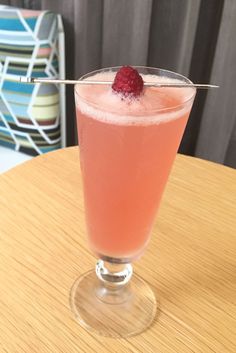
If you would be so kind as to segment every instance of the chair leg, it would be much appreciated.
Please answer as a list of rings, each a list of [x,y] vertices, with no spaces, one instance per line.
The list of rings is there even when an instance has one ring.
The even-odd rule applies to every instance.
[[[61,79],[65,79],[65,37],[63,25],[61,15],[57,15],[58,23],[58,40],[59,62],[59,78]],[[61,130],[61,143],[62,147],[66,147],[66,108],[65,85],[59,85],[60,107],[60,118],[61,118],[60,122]]]

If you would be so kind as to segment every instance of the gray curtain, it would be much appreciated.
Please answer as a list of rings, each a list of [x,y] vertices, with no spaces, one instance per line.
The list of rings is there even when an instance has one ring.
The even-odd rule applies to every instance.
[[[63,15],[66,37],[66,46],[67,78],[76,78],[89,71],[103,67],[128,64],[135,65],[146,65],[165,68],[176,71],[185,75],[195,82],[205,83],[209,82],[219,84],[221,89],[210,91],[199,91],[189,121],[180,149],[181,153],[192,155],[227,165],[236,168],[236,96],[235,92],[236,72],[236,47],[235,43],[236,27],[236,0],[230,0],[66,0],[62,1],[54,0],[13,0],[0,2],[1,3],[36,9],[50,9]],[[76,143],[73,96],[73,87],[67,87],[67,133],[68,145]]]

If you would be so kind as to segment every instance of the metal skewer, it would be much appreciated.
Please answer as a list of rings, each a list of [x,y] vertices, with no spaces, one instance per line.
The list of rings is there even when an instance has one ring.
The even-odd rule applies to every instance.
[[[55,79],[27,77],[20,77],[19,81],[23,83],[43,83],[47,84],[51,83],[58,84],[77,84],[88,85],[92,84],[103,85],[111,85],[114,83],[111,81],[104,81],[82,80],[71,80]],[[191,87],[200,89],[204,89],[219,88],[219,86],[217,85],[203,84],[198,84],[176,83],[160,83],[148,82],[144,82],[144,86],[163,87],[171,87],[178,88]]]

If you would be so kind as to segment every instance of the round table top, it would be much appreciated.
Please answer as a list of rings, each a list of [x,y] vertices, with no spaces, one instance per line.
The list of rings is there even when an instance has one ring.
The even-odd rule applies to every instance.
[[[195,158],[178,155],[166,188],[149,246],[141,260],[134,264],[134,268],[152,287],[160,302],[160,311],[152,326],[142,334],[126,339],[115,339],[103,337],[86,331],[75,321],[69,306],[69,291],[76,278],[95,265],[95,256],[87,249],[78,147],[63,149],[37,157],[5,173],[0,176],[0,313],[0,352],[21,353],[125,352],[198,353],[225,353],[236,352],[236,192],[236,170]]]

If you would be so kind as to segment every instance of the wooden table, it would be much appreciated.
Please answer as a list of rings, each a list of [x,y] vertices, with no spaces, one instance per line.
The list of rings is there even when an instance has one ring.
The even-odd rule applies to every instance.
[[[83,352],[184,353],[188,352],[221,353],[236,353],[236,185],[236,171],[232,169],[194,158],[178,155],[163,200],[150,245],[144,256],[135,266],[135,270],[151,284],[160,301],[160,312],[151,328],[140,335],[127,339],[114,339],[97,336],[86,331],[77,324],[70,310],[68,298],[74,279],[95,265],[95,259],[87,248],[85,230],[78,148],[74,147],[47,154],[36,158],[0,176],[0,353],[7,353],[66,353]]]

